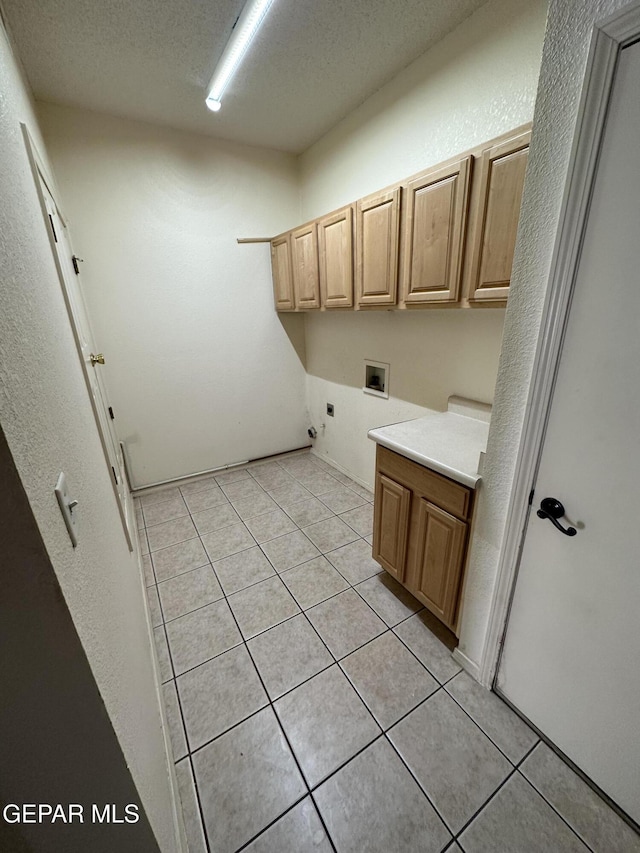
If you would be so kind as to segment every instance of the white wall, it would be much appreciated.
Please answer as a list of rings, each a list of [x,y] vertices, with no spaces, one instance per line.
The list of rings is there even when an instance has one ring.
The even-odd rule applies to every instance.
[[[375,444],[366,438],[368,429],[422,416],[431,409],[446,410],[448,397],[453,393],[489,402],[492,398],[500,348],[504,309],[485,309],[478,311],[441,310],[427,314],[417,312],[348,312],[331,315],[327,313],[307,316],[306,332],[309,410],[311,421],[320,434],[314,443],[316,453],[331,460],[361,483],[373,487]],[[365,359],[390,363],[389,400],[378,398],[363,392]],[[325,414],[328,401],[336,406],[333,419]]]
[[[546,17],[546,0],[524,4],[518,0],[490,0],[459,27],[379,91],[305,153],[300,162],[303,219],[312,218],[437,163],[531,120]],[[422,312],[398,312],[307,315],[306,322],[308,410],[316,427],[323,421],[328,425],[315,442],[317,454],[332,459],[362,483],[372,484],[374,448],[365,436],[369,428],[421,415],[428,409],[445,410],[448,396],[458,394],[492,403],[501,339],[504,310],[458,311],[432,309]],[[364,358],[391,362],[390,400],[385,401],[365,396],[361,390]],[[334,420],[325,416],[326,401],[337,404]]]
[[[476,531],[467,580],[460,649],[474,665],[482,659],[509,501],[520,442],[535,353],[539,340],[541,315],[548,285],[548,278],[568,169],[580,94],[593,23],[625,5],[624,0],[573,0],[569,7],[564,0],[552,0],[544,45],[528,171],[523,199],[511,291],[505,322],[503,345],[496,385],[494,408],[483,477],[483,495],[478,508]]]
[[[455,155],[530,120],[532,116],[541,55],[547,5],[546,0],[490,0],[456,29],[365,102],[300,157],[303,219],[315,217]]]
[[[167,762],[161,726],[158,697],[153,678],[152,655],[145,617],[142,583],[136,560],[128,551],[71,332],[19,124],[25,122],[44,157],[44,148],[29,95],[4,30],[0,25],[0,148],[3,157],[0,172],[0,268],[3,274],[0,295],[0,422],[43,540],[118,740],[163,852],[176,850]],[[66,471],[72,492],[79,502],[79,546],[73,550],[53,492],[59,472]]]
[[[306,445],[305,378],[303,361],[285,330],[285,323],[300,351],[303,322],[299,316],[280,321],[273,309],[268,244],[237,245],[236,237],[274,235],[300,218],[296,161],[291,155],[228,143],[157,126],[49,104],[39,104],[40,121],[61,190],[76,250],[85,260],[81,273],[97,343],[106,356],[105,374],[120,438],[126,441],[136,486],[144,485]]]

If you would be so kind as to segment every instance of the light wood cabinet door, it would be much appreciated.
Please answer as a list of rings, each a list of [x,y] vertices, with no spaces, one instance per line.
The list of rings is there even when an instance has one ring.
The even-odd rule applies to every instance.
[[[469,298],[473,301],[505,300],[508,296],[524,181],[527,163],[530,131],[484,151],[480,161],[478,187],[472,219],[473,234],[470,243],[470,275]]]
[[[397,296],[398,270],[399,217],[401,189],[398,187],[393,190],[370,196],[357,202],[356,223],[356,281],[359,307],[396,304]]]
[[[271,241],[271,256],[275,306],[277,311],[290,311],[295,309],[290,246],[290,235],[286,234],[278,237]]]
[[[326,309],[353,307],[353,208],[350,206],[321,219],[317,222],[318,232],[320,285],[322,304]]]
[[[315,222],[291,231],[291,246],[293,281],[296,307],[298,310],[320,308],[320,298],[317,231]]]
[[[429,172],[407,183],[403,192],[402,238],[402,300],[407,305],[457,301],[460,293],[462,272],[462,257],[467,211],[472,158],[468,157],[447,167]]]
[[[404,580],[411,497],[411,491],[382,474],[377,473],[375,486],[373,556],[383,567],[399,581]]]
[[[413,568],[415,587],[411,590],[416,597],[443,622],[453,629],[455,620],[459,588],[462,571],[468,525],[423,498],[419,502],[417,517],[415,558],[416,564]]]

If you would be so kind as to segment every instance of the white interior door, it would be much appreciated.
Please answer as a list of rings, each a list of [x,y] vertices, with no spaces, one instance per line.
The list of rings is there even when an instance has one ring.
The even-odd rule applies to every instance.
[[[637,43],[621,52],[567,328],[538,476],[496,684],[498,690],[636,821],[640,822],[640,577],[638,504],[640,495],[640,177],[638,154],[640,131],[640,47]],[[577,528],[576,536],[567,536],[535,513],[544,497],[556,497],[567,510],[560,524]]]
[[[67,226],[42,175],[38,172],[41,193],[53,238],[58,266],[63,285],[68,310],[76,342],[81,359],[102,446],[112,482],[129,548],[132,549],[130,508],[124,474],[124,463],[120,446],[108,407],[105,386],[101,373],[102,365],[94,363],[93,357],[97,352],[81,289],[80,278],[73,265],[73,252]]]

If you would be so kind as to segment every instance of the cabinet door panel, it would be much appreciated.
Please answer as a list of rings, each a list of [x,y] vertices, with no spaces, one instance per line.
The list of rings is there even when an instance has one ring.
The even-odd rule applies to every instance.
[[[360,200],[357,204],[356,231],[356,253],[357,259],[356,270],[359,306],[395,304],[397,295],[400,187],[396,189]]]
[[[273,240],[271,244],[272,271],[274,291],[274,298],[276,310],[280,311],[295,310],[295,305],[293,287],[289,233]]]
[[[320,300],[317,233],[315,223],[292,231],[291,240],[293,280],[296,307],[300,309],[320,308]]]
[[[374,506],[374,527],[373,556],[387,571],[400,581],[404,580],[407,538],[408,532],[411,494],[410,490],[383,475],[378,473],[376,477],[376,486]]]
[[[468,525],[455,518],[423,498],[419,502],[416,535],[416,565],[413,570],[417,586],[412,591],[421,602],[446,624],[453,628]]]
[[[408,183],[405,190],[403,213],[403,260],[402,291],[405,304],[422,304],[432,302],[455,302],[459,299],[462,269],[462,251],[467,212],[471,156],[450,166],[424,175]]]
[[[322,302],[324,308],[353,307],[353,210],[350,206],[338,212],[322,219],[318,223],[320,283]]]
[[[477,301],[486,300],[505,300],[508,295],[527,162],[530,133],[526,133],[514,139],[495,146],[483,153],[481,161],[479,186],[474,218],[474,237],[471,249],[471,277],[470,298]]]

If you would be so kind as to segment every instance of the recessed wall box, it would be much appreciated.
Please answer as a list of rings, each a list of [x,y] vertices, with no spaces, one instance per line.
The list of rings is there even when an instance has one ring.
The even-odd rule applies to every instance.
[[[365,359],[365,374],[363,392],[369,394],[387,399],[389,396],[388,386],[389,382],[390,364],[386,363],[382,363]]]

